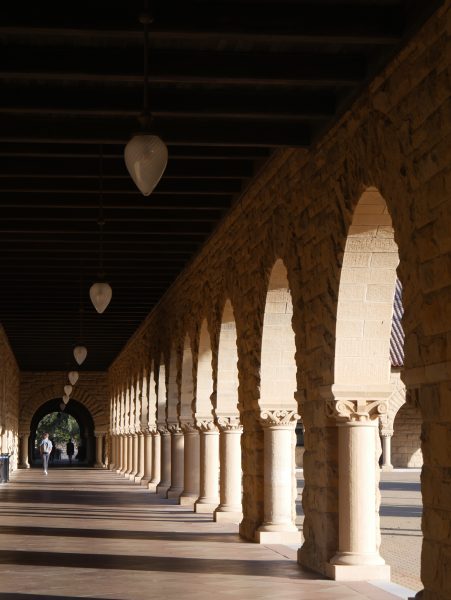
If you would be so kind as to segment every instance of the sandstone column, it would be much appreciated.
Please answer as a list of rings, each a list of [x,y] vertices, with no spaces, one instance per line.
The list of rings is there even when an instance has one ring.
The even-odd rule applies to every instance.
[[[121,432],[119,438],[119,462],[118,467],[116,472],[120,474],[124,473],[125,458],[126,438],[124,434],[123,430],[121,427]]]
[[[295,524],[293,517],[293,491],[295,467],[295,460],[292,441],[294,432],[299,416],[294,410],[284,409],[262,410],[260,420],[264,430],[264,521],[256,533],[256,541],[262,543],[287,544],[302,543],[302,536]]]
[[[339,549],[327,567],[327,574],[337,580],[368,580],[373,579],[390,580],[390,568],[379,555],[378,475],[379,470],[376,456],[376,443],[378,435],[378,417],[386,412],[387,408],[386,398],[375,395],[375,399],[357,398],[355,394],[334,391],[335,400],[329,403],[329,414],[338,420],[339,453]]]
[[[167,492],[171,484],[171,435],[169,431],[166,427],[160,426],[159,425],[158,430],[160,434],[161,444],[161,478],[156,488],[157,494],[162,497],[166,497]]]
[[[382,450],[382,465],[381,467],[382,471],[393,471],[393,466],[391,462],[391,440],[393,433],[393,431],[390,432],[382,430],[381,432]]]
[[[138,433],[136,429],[132,437],[132,459],[131,470],[129,476],[130,480],[134,481],[138,471],[139,447],[138,448],[139,438]]]
[[[133,450],[133,434],[129,431],[126,436],[126,447],[127,445],[126,454],[126,460],[124,476],[128,478],[132,470]]]
[[[200,432],[200,494],[199,498],[195,504],[195,513],[213,513],[219,504],[219,432],[215,424],[212,420],[197,420],[197,426]]]
[[[151,431],[152,449],[152,464],[151,468],[152,476],[148,484],[148,489],[153,492],[155,492],[160,481],[161,477],[161,439],[160,432],[156,428]]]
[[[29,433],[21,433],[20,436],[20,463],[19,468],[23,468],[27,469],[30,468],[29,459]]]
[[[96,457],[95,468],[102,468],[104,467],[103,460],[103,440],[104,436],[103,433],[99,432],[95,432],[96,448]]]
[[[149,429],[145,429],[142,435],[143,439],[143,469],[142,476],[140,480],[140,484],[147,487],[151,479],[152,473],[152,436]]]
[[[167,493],[167,498],[179,498],[179,497],[183,491],[184,481],[184,438],[182,430],[178,424],[172,424],[168,426],[171,433],[171,485]]]
[[[213,515],[216,522],[228,522],[239,523],[242,518],[242,498],[241,443],[242,427],[238,417],[222,417],[218,418],[218,424],[220,431],[220,504]]]
[[[117,439],[115,433],[111,431],[111,456],[108,468],[113,471],[116,467],[116,443]]]
[[[200,448],[199,433],[193,423],[185,423],[181,425],[184,433],[184,488],[179,500],[180,505],[193,506],[199,496],[200,483],[199,478]]]
[[[145,436],[143,432],[139,431],[137,435],[138,438],[137,443],[137,472],[134,479],[136,483],[140,483],[144,476],[145,462]]]

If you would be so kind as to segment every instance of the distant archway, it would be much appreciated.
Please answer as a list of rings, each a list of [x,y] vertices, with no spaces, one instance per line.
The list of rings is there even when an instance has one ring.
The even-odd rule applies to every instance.
[[[76,400],[71,398],[69,402],[66,406],[64,412],[74,417],[78,424],[80,429],[80,435],[85,451],[85,460],[79,463],[88,466],[94,465],[95,459],[94,421],[88,409],[81,403]],[[36,439],[36,430],[40,421],[47,415],[54,412],[60,412],[61,398],[55,398],[44,403],[36,410],[31,420],[30,430],[28,455],[32,466],[38,464],[34,456],[34,451]]]

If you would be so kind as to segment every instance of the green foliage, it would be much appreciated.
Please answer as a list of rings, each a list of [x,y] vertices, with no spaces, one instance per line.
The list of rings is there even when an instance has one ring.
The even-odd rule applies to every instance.
[[[62,412],[53,412],[45,416],[39,423],[36,432],[36,441],[38,445],[45,431],[49,433],[49,437],[57,444],[65,446],[71,437],[77,446],[80,442],[80,431],[77,421],[69,414]]]

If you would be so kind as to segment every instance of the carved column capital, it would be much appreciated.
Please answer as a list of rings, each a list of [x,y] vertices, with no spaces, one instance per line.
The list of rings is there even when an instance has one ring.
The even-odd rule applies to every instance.
[[[172,434],[181,434],[182,432],[182,430],[179,424],[177,423],[168,423],[168,431]]]
[[[160,435],[169,435],[170,432],[166,426],[167,425],[158,425],[157,429]]]
[[[194,423],[188,422],[183,422],[185,423],[181,423],[181,428],[184,434],[188,434],[192,433],[192,434],[196,433],[197,434],[198,433],[198,429],[196,427]]]
[[[238,431],[242,433],[243,427],[238,416],[222,416],[217,418],[217,424],[221,432],[232,431]]]
[[[209,418],[211,419],[196,419],[196,425],[198,430],[202,433],[213,433],[218,432],[218,429],[213,419]]]
[[[355,422],[366,423],[374,421],[387,412],[388,408],[387,399],[380,399],[370,400],[366,398],[355,399],[349,398],[341,398],[334,400],[327,401],[327,412],[328,416],[335,419],[340,422]]]
[[[289,427],[294,429],[300,417],[295,410],[285,409],[263,409],[260,415],[260,422],[263,427]]]

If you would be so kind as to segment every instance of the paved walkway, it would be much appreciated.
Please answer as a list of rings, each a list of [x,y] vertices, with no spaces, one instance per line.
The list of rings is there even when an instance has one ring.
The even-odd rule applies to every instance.
[[[277,600],[394,600],[395,596],[367,583],[345,584],[319,579],[317,575],[303,571],[294,561],[281,555],[282,547],[267,547],[241,541],[237,534],[237,526],[215,525],[207,515],[197,515],[168,501],[158,500],[155,495],[111,472],[60,468],[50,471],[46,478],[40,470],[18,471],[11,483],[0,487],[0,600],[73,600],[82,598],[94,600],[204,599]]]

